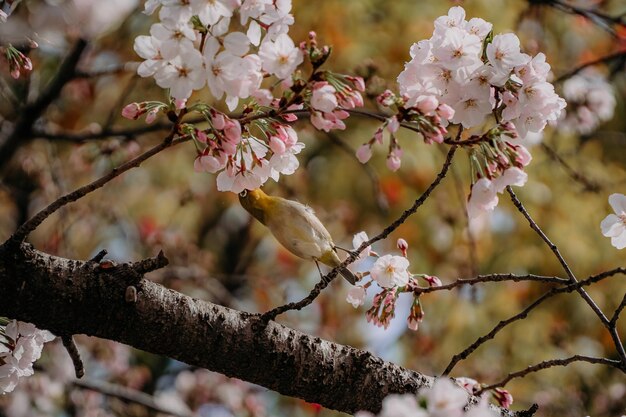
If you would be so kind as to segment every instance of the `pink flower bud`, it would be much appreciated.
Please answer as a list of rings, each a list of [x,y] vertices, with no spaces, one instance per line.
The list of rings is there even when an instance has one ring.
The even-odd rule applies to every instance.
[[[433,96],[425,96],[418,101],[416,105],[417,109],[424,114],[430,114],[436,110],[439,104],[437,98]]]
[[[513,402],[513,398],[511,394],[506,390],[501,388],[495,388],[493,392],[493,395],[495,399],[500,405],[501,406],[505,408],[509,408],[512,404]]]
[[[366,143],[366,144],[361,145],[358,149],[356,153],[356,156],[359,161],[360,162],[364,164],[368,162],[372,155],[372,151],[370,145]]]
[[[517,155],[516,156],[516,162],[520,163],[522,166],[526,166],[530,163],[532,159],[532,155],[530,153],[524,146],[520,145],[516,148]]]
[[[388,155],[386,162],[387,168],[394,172],[398,170],[401,166],[401,162],[402,150],[398,148],[394,148]]]
[[[134,102],[127,105],[123,108],[122,112],[122,116],[125,118],[133,120],[137,119],[141,113],[140,112],[140,107],[138,103]]]
[[[441,281],[438,277],[434,276],[425,275],[423,278],[427,281],[430,287],[438,287],[442,286],[442,282]]]
[[[444,119],[449,120],[453,118],[455,113],[455,110],[450,106],[444,103],[444,104],[439,105],[437,109],[437,114]]]
[[[211,120],[214,128],[218,130],[223,130],[225,126],[225,119],[223,114],[212,109],[211,110],[210,112],[211,116]]]
[[[269,141],[269,145],[274,154],[281,155],[285,153],[286,149],[285,142],[284,142],[277,137],[276,136],[272,136]]]
[[[206,143],[208,142],[208,138],[206,133],[202,130],[198,130],[196,135],[199,142],[207,144]]]
[[[153,109],[147,112],[145,120],[148,125],[149,124],[153,123],[156,119],[158,111],[155,109]]]
[[[399,124],[398,120],[396,116],[392,116],[394,117],[389,118],[387,128],[390,133],[392,133],[392,134],[397,132],[399,128]]]
[[[401,251],[403,256],[406,257],[407,257],[408,244],[406,240],[402,238],[399,238],[397,241],[397,246],[400,251]]]
[[[355,87],[358,91],[364,92],[365,90],[365,86],[364,81],[362,77],[358,77],[348,76],[347,79],[352,82]]]

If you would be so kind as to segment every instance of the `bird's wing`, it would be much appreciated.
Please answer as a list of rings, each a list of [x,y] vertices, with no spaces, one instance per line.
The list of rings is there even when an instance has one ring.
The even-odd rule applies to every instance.
[[[313,258],[318,259],[326,252],[332,249],[333,245],[331,235],[313,213],[311,209],[299,203],[291,201],[285,200],[277,209],[268,225],[269,228],[280,243],[297,256],[307,259]]]

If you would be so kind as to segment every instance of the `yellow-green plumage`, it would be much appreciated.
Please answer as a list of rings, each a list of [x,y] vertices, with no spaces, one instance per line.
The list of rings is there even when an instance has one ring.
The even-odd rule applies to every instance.
[[[243,207],[254,217],[267,227],[278,241],[289,251],[300,258],[317,261],[334,268],[342,263],[335,250],[335,246],[329,233],[310,208],[300,203],[279,197],[270,196],[258,189],[240,194],[240,201]],[[354,284],[356,280],[354,274],[346,268],[342,268],[340,272],[350,283]]]

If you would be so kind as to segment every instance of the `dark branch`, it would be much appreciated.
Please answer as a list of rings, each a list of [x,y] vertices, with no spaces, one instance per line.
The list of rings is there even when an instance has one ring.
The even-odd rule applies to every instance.
[[[52,214],[62,207],[81,198],[90,193],[100,188],[118,176],[132,168],[138,167],[141,163],[165,149],[188,140],[186,138],[172,139],[176,133],[176,126],[174,126],[168,136],[164,141],[127,162],[115,168],[106,175],[59,198],[40,211],[26,222],[20,226],[10,239],[12,242],[21,242],[47,218]]]
[[[195,417],[194,413],[185,413],[170,408],[160,404],[154,397],[143,392],[130,388],[101,381],[83,379],[73,381],[73,385],[79,388],[95,391],[107,396],[117,398],[127,402],[139,404],[152,411],[178,417]]]
[[[37,99],[20,110],[20,114],[11,133],[9,133],[7,137],[0,140],[0,167],[5,166],[18,148],[31,138],[32,130],[34,124],[49,106],[60,94],[63,87],[74,78],[77,65],[83,52],[87,46],[87,42],[83,39],[79,39],[62,63],[61,63],[57,72],[46,88]]]
[[[558,366],[566,366],[575,362],[585,362],[595,364],[601,364],[614,367],[621,369],[621,365],[620,361],[603,358],[590,357],[582,355],[575,355],[564,359],[559,359],[547,360],[528,367],[522,370],[510,373],[503,379],[499,382],[482,387],[482,389],[475,395],[479,395],[485,391],[504,386],[513,379],[525,377],[526,375],[546,369]]]

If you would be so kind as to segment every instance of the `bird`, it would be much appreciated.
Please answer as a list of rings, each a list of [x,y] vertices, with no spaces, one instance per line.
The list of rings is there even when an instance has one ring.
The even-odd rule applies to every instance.
[[[314,261],[319,268],[318,261],[332,268],[339,266],[342,262],[337,254],[336,247],[329,232],[316,216],[311,208],[298,202],[279,197],[269,195],[260,189],[245,190],[238,195],[242,207],[256,219],[268,228],[278,242],[290,252],[300,258]],[[343,266],[338,271],[347,281],[354,285],[357,280],[356,275]]]

